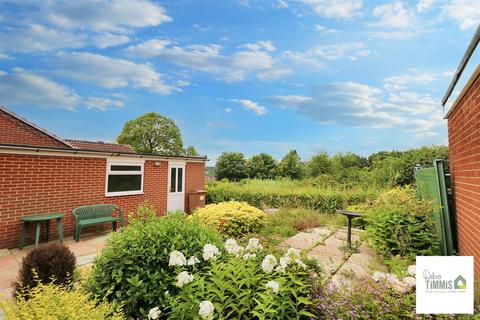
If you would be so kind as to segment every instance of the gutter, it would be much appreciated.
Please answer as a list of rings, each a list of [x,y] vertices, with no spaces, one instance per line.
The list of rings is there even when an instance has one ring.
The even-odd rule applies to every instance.
[[[206,162],[208,161],[207,157],[174,156],[157,155],[153,154],[135,153],[113,152],[109,152],[94,150],[89,150],[69,149],[57,147],[44,147],[30,146],[20,145],[4,144],[0,144],[0,150],[17,150],[21,151],[42,152],[58,152],[76,155],[77,154],[93,155],[114,156],[121,156],[143,158],[148,158],[170,160],[174,159],[181,160],[199,161]]]
[[[468,62],[475,50],[477,46],[480,41],[480,25],[475,32],[471,41],[464,55],[457,68],[454,76],[441,102],[444,107],[452,93],[466,66]]]

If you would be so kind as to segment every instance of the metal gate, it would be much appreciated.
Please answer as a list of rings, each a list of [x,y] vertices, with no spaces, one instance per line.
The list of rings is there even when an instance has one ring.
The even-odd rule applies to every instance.
[[[415,177],[418,193],[421,198],[427,200],[431,200],[438,204],[438,210],[434,216],[440,241],[440,245],[443,255],[454,255],[456,252],[456,243],[455,220],[453,215],[454,211],[451,205],[451,185],[450,174],[445,172],[444,163],[442,159],[435,159],[432,167],[427,167],[417,166],[415,169]]]

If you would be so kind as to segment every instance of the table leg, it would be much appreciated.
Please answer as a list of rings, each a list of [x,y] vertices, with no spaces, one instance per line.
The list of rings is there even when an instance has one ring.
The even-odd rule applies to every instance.
[[[20,237],[19,249],[23,249],[23,248],[25,244],[26,236],[27,232],[28,224],[27,222],[22,222],[21,239]]]
[[[57,225],[58,231],[59,242],[63,244],[63,233],[62,218],[59,218],[55,221],[57,221]]]
[[[41,223],[39,222],[36,223],[35,240],[35,246],[38,246],[40,237],[41,225]]]
[[[352,222],[351,224],[352,218],[350,217],[348,217],[348,235],[347,240],[348,244],[348,248],[351,248],[351,232]]]
[[[49,225],[50,221],[48,219],[45,223],[46,233],[46,242],[50,241],[49,240]]]

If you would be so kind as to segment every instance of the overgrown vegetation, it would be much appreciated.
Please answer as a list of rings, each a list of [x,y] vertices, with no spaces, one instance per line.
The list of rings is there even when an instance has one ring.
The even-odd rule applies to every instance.
[[[434,255],[439,253],[438,238],[433,217],[435,209],[432,203],[425,201],[417,200],[414,188],[408,187],[396,188],[380,195],[371,208],[367,210],[367,223],[366,228],[368,241],[377,252],[385,258],[391,258],[398,255],[414,260],[416,255]]]
[[[225,179],[236,181],[246,178],[257,179],[264,179],[289,178],[294,180],[303,179],[310,179],[312,184],[335,186],[341,185],[358,186],[394,187],[413,183],[413,171],[416,164],[424,165],[431,164],[433,159],[439,158],[448,160],[448,148],[444,146],[431,146],[403,151],[383,151],[372,154],[367,158],[351,153],[339,153],[332,156],[324,152],[320,152],[306,161],[302,161],[295,150],[291,150],[284,158],[277,162],[269,155],[264,153],[254,156],[247,160],[241,152],[225,152],[218,158],[215,172],[217,180]]]
[[[210,182],[207,186],[207,203],[216,203],[233,200],[246,202],[258,208],[272,207],[277,208],[283,207],[312,209],[317,210],[323,213],[334,213],[336,209],[344,208],[349,205],[362,203],[375,198],[380,192],[378,188],[358,187],[353,188],[344,186],[322,186],[312,184],[312,181],[306,180],[298,181],[286,179],[280,180],[245,180],[236,183],[225,181]]]

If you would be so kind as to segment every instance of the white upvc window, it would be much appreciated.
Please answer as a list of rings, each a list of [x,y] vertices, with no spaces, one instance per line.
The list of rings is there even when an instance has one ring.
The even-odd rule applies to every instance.
[[[106,188],[106,196],[119,196],[130,195],[143,194],[144,168],[144,161],[107,161]]]

